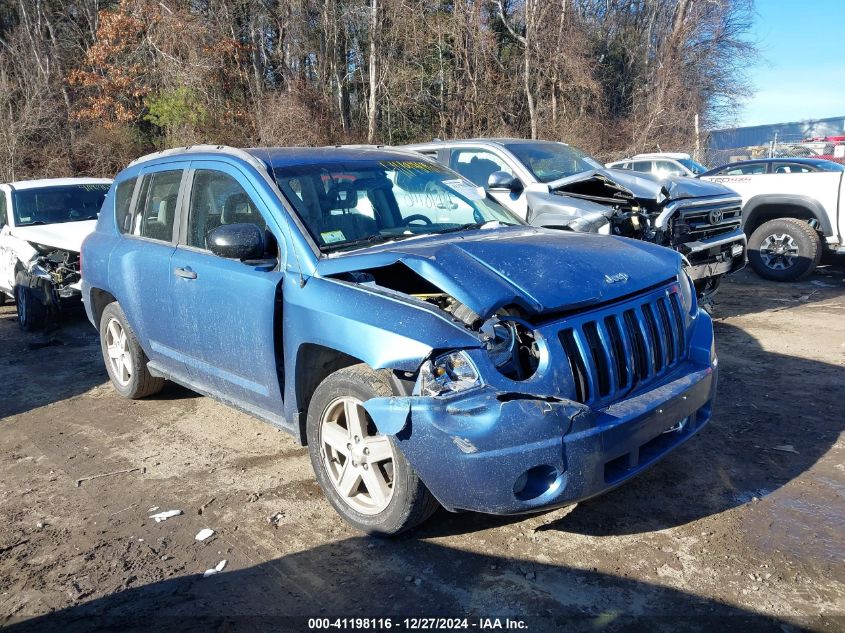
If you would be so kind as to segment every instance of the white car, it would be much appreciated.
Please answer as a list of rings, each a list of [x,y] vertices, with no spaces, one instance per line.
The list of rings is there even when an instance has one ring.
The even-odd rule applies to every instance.
[[[621,160],[605,164],[607,168],[636,171],[646,173],[651,173],[663,178],[670,176],[696,177],[706,172],[707,168],[694,160],[688,153],[645,153]]]
[[[19,325],[25,330],[31,331],[44,327],[50,318],[55,318],[64,303],[80,299],[80,266],[79,255],[83,240],[94,231],[98,214],[111,183],[110,179],[68,178],[34,180],[0,184],[0,306],[11,298],[16,302]]]
[[[736,191],[742,197],[742,226],[748,238],[748,261],[758,274],[764,278],[781,281],[794,281],[810,276],[825,250],[832,253],[845,254],[845,168],[842,164],[822,159],[796,158],[772,158],[734,162],[714,169],[702,175],[699,179],[721,184]]]

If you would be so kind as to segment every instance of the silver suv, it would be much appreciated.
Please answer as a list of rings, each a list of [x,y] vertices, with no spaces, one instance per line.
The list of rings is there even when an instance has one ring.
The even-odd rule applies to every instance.
[[[661,178],[654,174],[607,169],[599,162],[575,147],[559,142],[500,138],[440,141],[406,146],[453,169],[486,191],[495,200],[532,225],[569,230],[619,235],[670,247],[684,255],[689,263],[687,270],[700,296],[714,293],[723,275],[741,269],[746,263],[746,238],[741,229],[741,200],[733,190],[704,181],[682,177]]]
[[[668,176],[681,176],[695,178],[706,172],[708,168],[693,160],[689,154],[683,153],[645,153],[621,160],[607,163],[606,167],[614,169],[630,170],[647,173],[652,173],[664,178]]]

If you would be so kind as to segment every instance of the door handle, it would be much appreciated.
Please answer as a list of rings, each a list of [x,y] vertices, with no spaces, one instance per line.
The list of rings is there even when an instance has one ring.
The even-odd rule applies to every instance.
[[[186,279],[192,280],[197,278],[197,273],[189,267],[178,267],[174,269],[174,274],[179,277]]]

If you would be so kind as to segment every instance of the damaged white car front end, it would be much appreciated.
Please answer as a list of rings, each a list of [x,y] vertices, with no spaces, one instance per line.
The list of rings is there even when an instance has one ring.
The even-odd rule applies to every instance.
[[[23,329],[29,331],[40,329],[55,321],[63,306],[70,302],[78,301],[81,296],[81,269],[80,254],[82,241],[95,230],[97,213],[111,181],[96,179],[62,179],[64,180],[32,181],[0,185],[0,296],[0,304],[12,298],[17,306],[18,321]]]

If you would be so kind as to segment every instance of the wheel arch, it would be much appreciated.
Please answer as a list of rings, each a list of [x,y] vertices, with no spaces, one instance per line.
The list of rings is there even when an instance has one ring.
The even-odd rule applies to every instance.
[[[326,346],[314,343],[304,343],[299,346],[296,355],[294,383],[295,410],[301,412],[298,417],[298,439],[302,445],[307,445],[306,432],[307,410],[314,392],[321,382],[330,374],[340,369],[350,366],[364,363],[364,361],[346,353]]]
[[[89,294],[90,300],[91,312],[94,319],[94,327],[99,330],[100,319],[106,306],[118,300],[109,292],[96,287],[92,287]]]
[[[299,346],[296,356],[296,364],[293,384],[294,410],[298,412],[296,428],[301,445],[307,445],[306,431],[307,413],[312,396],[319,385],[331,374],[341,369],[355,365],[364,365],[375,372],[383,372],[387,375],[395,395],[410,395],[415,377],[411,373],[398,370],[384,369],[373,369],[370,364],[359,358],[331,347],[315,343],[304,343]]]
[[[833,230],[827,213],[819,201],[808,196],[791,194],[772,194],[752,197],[745,205],[742,212],[743,222],[743,229],[748,237],[761,225],[770,220],[782,218],[795,218],[808,221],[814,220],[818,222],[820,231],[826,236],[833,236]]]

